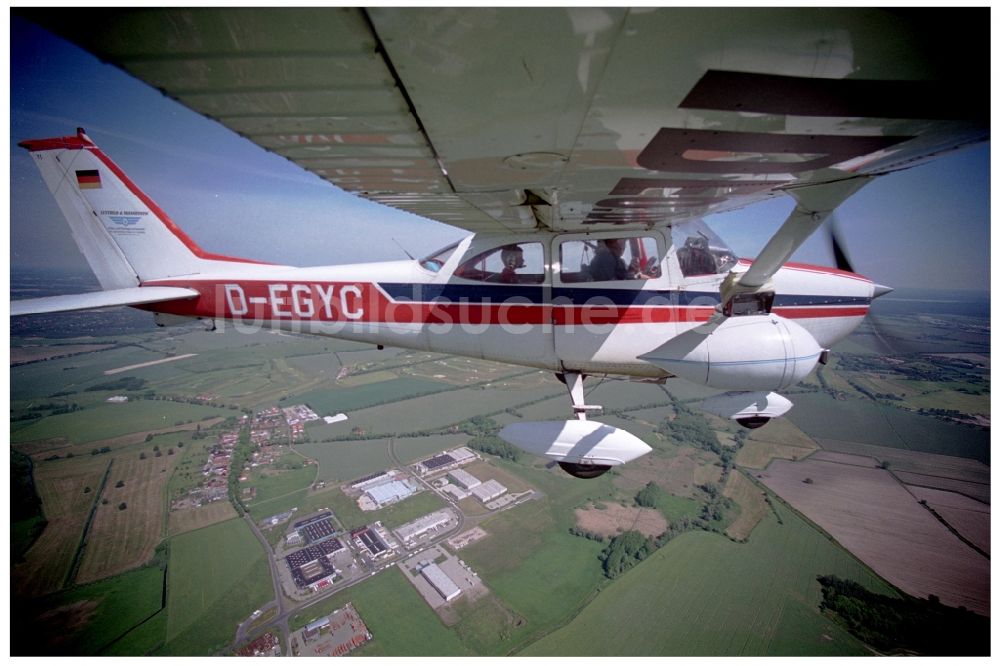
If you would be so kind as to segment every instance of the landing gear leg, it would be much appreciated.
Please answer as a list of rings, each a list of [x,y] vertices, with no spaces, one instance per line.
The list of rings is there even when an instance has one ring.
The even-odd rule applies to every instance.
[[[577,419],[583,421],[587,421],[586,412],[590,410],[598,410],[603,407],[596,405],[584,405],[584,390],[583,386],[585,376],[581,373],[568,372],[566,373],[556,373],[556,377],[565,384],[570,394],[574,413]],[[587,479],[595,478],[610,470],[610,466],[558,461],[559,466],[565,471],[576,478]]]
[[[584,384],[585,374],[572,372],[556,373],[556,377],[565,384],[569,391],[573,406],[573,411],[578,420],[586,420],[586,412],[590,410],[598,410],[603,408],[599,405],[588,405],[584,404]]]

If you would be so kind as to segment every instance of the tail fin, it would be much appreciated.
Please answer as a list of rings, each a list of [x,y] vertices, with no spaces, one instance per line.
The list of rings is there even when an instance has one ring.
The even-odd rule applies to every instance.
[[[200,248],[89,139],[81,128],[75,136],[25,141],[18,144],[29,151],[68,222],[76,242],[105,290],[135,287],[148,280],[195,274],[203,271],[212,260],[244,261],[207,253]]]

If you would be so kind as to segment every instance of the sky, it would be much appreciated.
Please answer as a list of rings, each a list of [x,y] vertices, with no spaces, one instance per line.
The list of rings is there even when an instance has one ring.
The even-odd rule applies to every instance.
[[[10,270],[49,267],[88,270],[63,218],[26,151],[15,145],[23,139],[71,135],[79,126],[206,251],[292,265],[322,265],[421,257],[466,235],[466,231],[375,204],[349,194],[188,109],[111,65],[17,17],[11,17],[10,76]],[[841,206],[837,213],[854,270],[888,286],[988,290],[990,258],[989,199],[989,144],[948,155],[928,164],[876,180]],[[792,209],[794,202],[786,198],[705,219],[743,257],[754,257]],[[817,233],[792,258],[802,262],[833,265],[827,237]]]

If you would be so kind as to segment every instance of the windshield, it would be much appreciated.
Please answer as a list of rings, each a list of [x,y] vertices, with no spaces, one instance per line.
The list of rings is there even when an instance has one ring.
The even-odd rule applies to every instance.
[[[730,247],[701,220],[693,220],[672,227],[672,238],[682,273],[686,277],[724,273],[736,265],[737,259]]]
[[[457,241],[437,251],[425,258],[420,260],[420,266],[427,270],[435,273],[439,272],[455,250],[461,241]]]

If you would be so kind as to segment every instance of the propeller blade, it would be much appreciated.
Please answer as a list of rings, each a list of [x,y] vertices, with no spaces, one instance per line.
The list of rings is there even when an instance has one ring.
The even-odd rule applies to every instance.
[[[843,240],[842,231],[836,213],[831,215],[827,228],[827,232],[836,267],[840,270],[856,273],[850,260],[846,250],[846,245]]]

